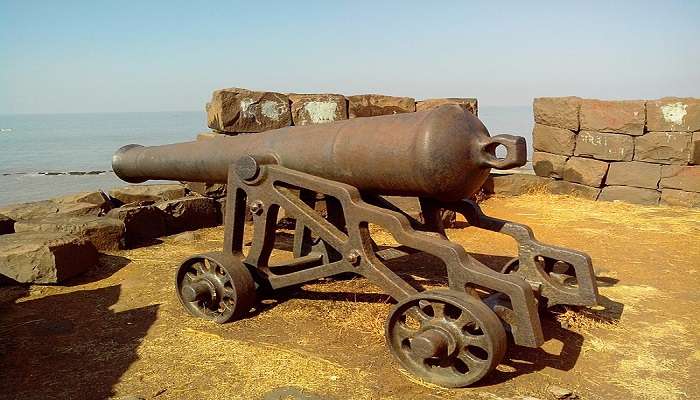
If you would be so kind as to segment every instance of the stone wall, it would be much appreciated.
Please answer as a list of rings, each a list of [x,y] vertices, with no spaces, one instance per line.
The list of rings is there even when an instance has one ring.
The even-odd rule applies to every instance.
[[[533,167],[537,176],[583,185],[595,194],[594,198],[603,201],[619,200],[637,204],[700,207],[700,98],[664,98],[656,100],[637,100],[609,101],[569,97],[535,98],[533,106],[535,124],[533,132]]]

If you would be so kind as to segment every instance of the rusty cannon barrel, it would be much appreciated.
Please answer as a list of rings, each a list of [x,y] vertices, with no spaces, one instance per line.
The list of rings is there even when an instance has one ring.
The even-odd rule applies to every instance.
[[[482,186],[491,168],[506,169],[524,165],[526,161],[526,146],[524,138],[510,135],[490,136],[488,131],[479,119],[458,106],[446,105],[428,111],[366,118],[357,118],[324,124],[288,127],[254,134],[249,134],[158,146],[126,145],[113,155],[113,171],[126,182],[137,183],[152,179],[226,183],[229,166],[249,156],[259,159],[270,160],[284,167],[320,177],[352,185],[364,192],[376,194],[429,197],[447,201],[456,200],[470,196]],[[502,159],[495,156],[498,145],[505,146],[506,154]]]

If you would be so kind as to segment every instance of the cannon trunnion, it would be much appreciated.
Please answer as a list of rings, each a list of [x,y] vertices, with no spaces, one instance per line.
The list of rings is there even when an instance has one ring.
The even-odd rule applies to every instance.
[[[114,171],[125,180],[170,179],[228,183],[223,251],[192,256],[183,262],[176,274],[175,291],[186,310],[193,315],[221,323],[237,319],[252,310],[257,290],[277,289],[343,273],[353,273],[366,277],[398,301],[387,319],[385,332],[388,347],[404,368],[423,379],[447,387],[464,387],[480,380],[497,366],[506,352],[508,333],[518,346],[537,347],[544,343],[538,308],[544,304],[594,305],[598,297],[590,258],[585,253],[538,243],[527,226],[486,216],[473,201],[463,200],[481,187],[491,167],[508,168],[525,163],[525,140],[507,135],[492,137],[478,119],[458,107],[443,106],[434,110],[400,115],[350,120],[315,126],[286,128],[254,135],[148,148],[130,145],[119,150],[114,157]],[[439,213],[446,208],[464,216],[470,226],[507,234],[518,242],[519,255],[499,272],[487,267],[446,236]],[[444,262],[450,287],[440,290],[419,291],[386,266],[386,262],[406,250],[427,252]],[[278,263],[271,262],[280,209],[295,220],[293,259]],[[381,196],[388,194],[419,196],[424,220],[418,221]],[[388,251],[379,248],[370,235],[370,223],[390,232],[402,247]],[[244,253],[244,231],[249,210],[253,217],[253,235],[251,247]],[[504,159],[495,158],[495,146],[504,145],[508,153]],[[315,205],[321,199],[326,203],[322,214]]]

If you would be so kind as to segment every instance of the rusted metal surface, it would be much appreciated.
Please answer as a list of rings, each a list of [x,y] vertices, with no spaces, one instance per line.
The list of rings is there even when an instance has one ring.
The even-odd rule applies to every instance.
[[[183,262],[176,276],[176,290],[181,301],[190,314],[220,322],[236,318],[251,309],[255,295],[253,280],[260,288],[276,289],[342,273],[353,273],[366,277],[399,302],[387,319],[386,332],[388,347],[406,369],[426,380],[448,387],[468,386],[487,375],[499,363],[506,349],[505,325],[518,346],[539,347],[544,341],[538,310],[541,303],[591,305],[598,299],[590,257],[577,251],[550,246],[537,242],[527,226],[485,216],[475,203],[462,199],[480,188],[491,167],[506,168],[525,163],[524,139],[505,135],[490,138],[485,127],[474,117],[457,107],[447,106],[424,112],[344,121],[330,124],[278,130],[250,136],[148,148],[124,147],[115,155],[114,170],[125,180],[164,179],[224,182],[228,184],[224,247],[222,252],[195,256]],[[472,226],[511,235],[519,244],[519,257],[499,272],[487,267],[446,237],[442,224],[441,209],[461,213]],[[378,249],[369,232],[369,223],[383,227],[404,247],[428,253],[440,259],[447,269],[449,290],[420,292],[386,266],[387,259],[402,253],[401,249]],[[270,263],[280,209],[296,220],[292,260],[277,265]],[[380,195],[397,194],[420,196],[423,221],[418,221]],[[245,254],[243,240],[247,209],[253,214],[253,236],[251,248]],[[494,157],[494,150],[498,143],[506,145],[509,154],[502,161]],[[325,199],[326,214],[320,214],[314,207],[319,198]]]

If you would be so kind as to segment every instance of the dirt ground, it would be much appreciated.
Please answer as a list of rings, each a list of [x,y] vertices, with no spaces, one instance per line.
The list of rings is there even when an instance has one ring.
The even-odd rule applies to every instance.
[[[198,231],[191,237],[170,237],[153,246],[102,255],[100,268],[65,286],[0,289],[0,398],[35,399],[97,399],[129,395],[150,399],[435,399],[501,399],[528,396],[551,400],[550,385],[571,389],[583,399],[643,399],[672,400],[700,398],[700,339],[698,317],[700,302],[700,211],[587,201],[563,196],[527,195],[514,198],[491,198],[481,205],[487,214],[528,224],[541,241],[582,250],[592,255],[603,299],[602,306],[594,309],[555,309],[542,316],[546,342],[541,349],[510,347],[504,361],[490,377],[470,389],[448,390],[420,382],[400,369],[384,345],[383,324],[393,302],[365,279],[328,279],[266,295],[251,317],[220,326],[188,316],[175,298],[172,281],[179,261],[192,254],[220,248],[223,235],[222,227]],[[450,229],[448,235],[494,269],[515,254],[515,243],[509,237],[472,228]],[[428,287],[445,284],[445,278],[430,257],[418,254],[394,261],[390,266],[412,283]]]

